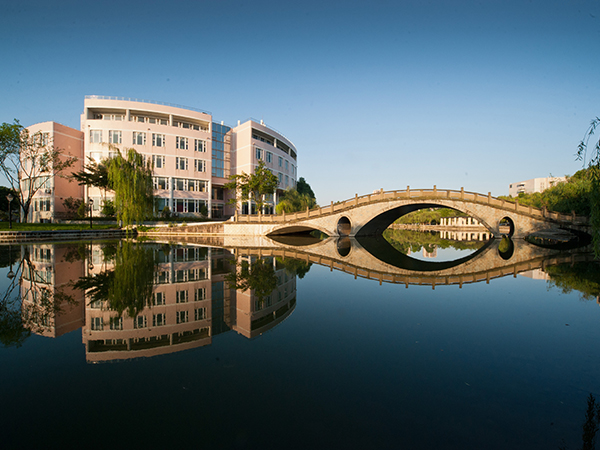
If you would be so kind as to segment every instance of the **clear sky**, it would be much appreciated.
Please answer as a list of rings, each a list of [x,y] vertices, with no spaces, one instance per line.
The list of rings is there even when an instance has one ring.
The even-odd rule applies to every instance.
[[[600,114],[600,4],[597,0],[403,1],[238,1],[234,0],[194,1],[73,1],[22,0],[4,3],[0,15],[0,123],[17,119],[26,126],[49,119],[78,129],[85,95],[109,95],[163,101],[212,111],[213,119],[231,125],[249,118],[261,119],[293,141],[298,150],[299,176],[306,177],[322,205],[381,189],[428,188],[433,187],[508,194],[508,183],[537,177],[572,174],[582,166],[572,156],[591,119]]]

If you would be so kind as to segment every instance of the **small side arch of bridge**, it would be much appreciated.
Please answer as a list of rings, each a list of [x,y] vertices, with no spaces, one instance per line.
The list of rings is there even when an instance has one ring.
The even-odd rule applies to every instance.
[[[235,216],[234,223],[260,224],[262,235],[277,235],[297,233],[318,230],[330,236],[366,236],[379,235],[398,218],[406,214],[420,209],[446,207],[462,212],[476,219],[490,231],[494,237],[501,237],[500,225],[507,220],[511,225],[513,238],[521,238],[540,230],[559,230],[570,229],[588,232],[589,220],[586,216],[566,215],[522,205],[510,202],[487,195],[459,190],[420,189],[416,191],[407,186],[407,190],[381,191],[336,203],[332,202],[330,206],[317,208],[303,212],[270,216]]]

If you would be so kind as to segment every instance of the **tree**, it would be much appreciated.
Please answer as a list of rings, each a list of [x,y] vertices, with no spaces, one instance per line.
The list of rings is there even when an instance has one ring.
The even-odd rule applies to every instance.
[[[80,199],[75,199],[72,197],[67,197],[63,202],[63,204],[68,213],[69,218],[73,218],[80,219],[85,218],[85,209],[86,211],[85,203]]]
[[[127,149],[124,157],[118,148],[111,148],[117,155],[107,160],[106,164],[108,176],[108,187],[115,192],[114,205],[117,219],[123,221],[124,226],[129,226],[135,222],[139,223],[152,216],[154,203],[153,194],[152,165],[150,161],[145,162],[144,157],[133,149]]]
[[[306,193],[300,193],[297,189],[289,188],[283,194],[280,198],[275,211],[279,214],[284,213],[291,213],[301,211],[305,211],[306,209],[310,209],[316,206],[316,202],[315,198]]]
[[[79,182],[77,184],[97,187],[101,189],[106,193],[109,188],[110,190],[108,174],[108,168],[105,161],[96,162],[91,158],[81,171],[72,173],[71,178]]]
[[[310,186],[303,177],[300,177],[296,185],[296,190],[301,194],[305,194],[312,198],[316,200],[315,194]]]
[[[51,189],[53,180],[55,176],[65,176],[60,173],[72,166],[78,158],[70,154],[64,154],[62,150],[56,148],[46,134],[38,132],[32,134],[15,119],[13,124],[3,123],[0,127],[0,169],[8,181],[12,189],[19,194],[19,202],[22,207],[23,216],[22,221],[27,222],[30,208],[33,198],[40,189]]]
[[[265,196],[274,193],[279,183],[278,177],[271,172],[265,165],[264,161],[260,161],[253,174],[247,174],[244,172],[240,175],[233,175],[228,178],[232,181],[223,185],[225,189],[233,191],[236,196],[228,201],[230,204],[237,205],[238,200],[242,202],[253,200],[258,210],[262,211],[266,201]]]
[[[578,150],[576,154],[577,159],[582,161],[585,167],[586,161],[588,166],[588,173],[592,186],[590,200],[590,223],[592,231],[593,245],[596,258],[600,258],[600,138],[594,145],[591,155],[588,155],[588,148],[590,139],[592,138],[600,122],[600,118],[596,117],[591,123],[578,146]]]

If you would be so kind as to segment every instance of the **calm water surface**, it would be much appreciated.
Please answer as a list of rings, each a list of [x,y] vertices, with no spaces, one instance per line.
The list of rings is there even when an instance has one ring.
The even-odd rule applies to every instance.
[[[495,276],[490,268],[481,282],[471,282],[482,269],[468,269],[460,282],[432,280],[431,271],[407,284],[400,267],[395,275],[372,271],[363,273],[349,262],[360,255],[360,244],[352,243],[349,255],[342,257],[318,248],[304,254],[311,264],[276,255],[273,248],[257,250],[157,244],[124,246],[91,243],[23,246],[25,276],[17,290],[26,300],[12,304],[34,332],[19,343],[0,348],[0,408],[3,448],[298,448],[525,449],[578,447],[589,392],[600,398],[600,306],[593,295],[557,286],[538,267],[560,257],[555,254],[531,259],[528,272],[521,265],[509,275]],[[73,288],[69,282],[105,274],[112,291],[92,298]],[[45,303],[30,292],[46,287],[61,311],[44,316],[36,307]],[[146,277],[133,276],[150,254],[153,273]],[[1,291],[9,289],[8,267],[0,269]],[[593,262],[581,270],[598,270]]]

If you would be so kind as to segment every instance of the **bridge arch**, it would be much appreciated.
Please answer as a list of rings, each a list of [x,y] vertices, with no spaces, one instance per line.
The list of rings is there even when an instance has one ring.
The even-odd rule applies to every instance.
[[[331,236],[364,236],[381,234],[394,220],[409,212],[428,207],[444,207],[454,209],[474,218],[489,230],[495,238],[499,238],[504,234],[500,229],[500,220],[506,218],[513,222],[512,238],[523,238],[539,230],[547,230],[572,229],[584,232],[589,229],[589,219],[585,217],[568,216],[510,202],[485,195],[465,191],[437,190],[434,186],[434,190],[379,191],[375,193],[351,199],[326,206],[287,215],[258,217],[236,218],[231,226],[225,224],[226,231],[235,234],[247,232],[247,228],[240,226],[245,223],[257,225],[255,234],[270,235],[280,235],[317,230]],[[350,227],[350,233],[338,227],[341,223]]]
[[[445,207],[466,214],[475,219],[489,230],[493,231],[493,225],[487,223],[486,219],[475,214],[467,208],[459,208],[455,206],[448,206],[430,202],[418,203],[414,203],[395,206],[391,204],[389,209],[383,211],[371,219],[355,232],[354,236],[370,236],[379,235],[400,217],[418,210],[425,209]]]

